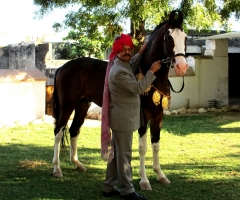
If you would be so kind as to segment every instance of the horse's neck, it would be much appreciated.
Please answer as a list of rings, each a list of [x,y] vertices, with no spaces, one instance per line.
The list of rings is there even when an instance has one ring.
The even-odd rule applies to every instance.
[[[170,95],[170,91],[168,82],[168,78],[169,68],[166,64],[162,63],[161,65],[161,69],[159,71],[155,72],[155,76],[157,77],[153,83],[154,86],[160,91],[167,95]],[[153,60],[151,61],[150,62],[148,58],[143,55],[143,57],[140,63],[140,66],[136,73],[136,74],[141,73],[143,75],[145,75],[149,69],[150,69],[152,64],[153,64]]]
[[[141,69],[144,74],[148,73],[147,72],[151,67],[154,62],[160,60],[161,62],[164,57],[163,49],[160,48],[162,47],[158,47],[158,48],[159,49],[151,50],[152,47],[148,48],[150,49],[145,49],[147,50],[143,53],[142,58],[140,64]]]
[[[163,46],[164,40],[164,33],[165,25],[163,25],[159,30],[152,35],[149,39],[147,47],[144,52],[140,63],[140,67],[143,74],[146,74],[147,72],[150,68],[152,64],[156,61],[164,59],[165,57]],[[160,70],[165,72],[162,72],[168,74],[168,69],[166,73],[165,70]],[[164,76],[165,78],[165,75]]]
[[[154,82],[153,85],[160,91],[164,93],[164,94],[169,96],[170,94],[170,89],[169,85],[168,76],[169,69],[165,64],[161,66],[162,68],[162,69],[155,73],[156,77],[157,77]]]
[[[139,71],[141,71],[142,74],[143,72],[144,76],[150,68],[151,66],[151,65],[148,61],[145,56],[145,53],[144,53],[142,58],[140,62]]]

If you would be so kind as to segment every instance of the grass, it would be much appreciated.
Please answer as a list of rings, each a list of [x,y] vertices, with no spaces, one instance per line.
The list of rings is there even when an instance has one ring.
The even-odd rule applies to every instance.
[[[206,114],[201,114],[170,116],[165,116],[163,123],[163,128],[161,134],[161,149],[160,154],[161,166],[164,172],[171,181],[171,184],[167,186],[160,184],[156,181],[156,176],[152,169],[152,160],[151,145],[148,143],[148,152],[146,158],[146,169],[153,191],[140,191],[138,169],[139,163],[138,148],[138,134],[134,132],[133,155],[132,165],[133,167],[133,183],[138,193],[148,197],[148,200],[234,200],[240,199],[240,167],[239,163],[240,149],[240,113],[208,113]],[[87,169],[87,173],[80,173],[74,170],[74,166],[69,161],[69,156],[65,157],[61,154],[61,166],[64,178],[55,178],[51,176],[53,168],[52,163],[54,138],[53,133],[53,125],[49,124],[41,124],[35,125],[31,124],[26,126],[0,129],[0,186],[1,190],[0,195],[0,200],[11,199],[31,199],[35,200],[50,199],[66,199],[97,200],[105,199],[101,196],[101,192],[105,176],[106,164],[100,159],[100,127],[94,128],[84,126],[81,130],[81,134],[78,141],[80,161],[84,163]]]

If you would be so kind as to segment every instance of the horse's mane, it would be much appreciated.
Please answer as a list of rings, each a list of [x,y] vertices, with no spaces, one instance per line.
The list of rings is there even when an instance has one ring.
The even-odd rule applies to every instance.
[[[173,10],[175,11],[172,11],[169,17],[169,20],[167,20],[163,22],[156,26],[152,32],[149,37],[149,40],[153,39],[153,38],[159,30],[160,29],[165,25],[165,24],[170,23],[173,28],[180,28],[178,29],[183,30],[182,25],[183,16],[181,11],[177,10]],[[176,14],[176,13],[178,13],[177,17]]]
[[[151,40],[157,31],[169,21],[165,21],[156,26],[152,32],[151,33],[149,37],[149,40]]]

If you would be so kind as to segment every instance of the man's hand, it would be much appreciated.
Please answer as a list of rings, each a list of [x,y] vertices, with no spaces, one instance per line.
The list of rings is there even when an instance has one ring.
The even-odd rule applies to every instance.
[[[161,67],[161,61],[159,60],[157,61],[155,61],[152,65],[150,69],[151,72],[154,73],[158,71]]]

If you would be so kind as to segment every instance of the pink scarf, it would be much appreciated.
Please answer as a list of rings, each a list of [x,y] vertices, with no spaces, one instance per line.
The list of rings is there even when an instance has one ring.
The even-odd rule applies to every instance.
[[[109,62],[106,71],[105,79],[104,84],[103,98],[102,107],[101,129],[101,156],[104,160],[109,162],[110,163],[114,157],[114,146],[111,138],[111,134],[109,118],[110,108],[110,96],[109,92],[108,79],[109,73],[115,59],[117,53],[123,50],[123,44],[133,47],[133,43],[131,38],[130,36],[125,34],[121,34],[121,36],[117,38],[116,39],[113,44],[112,51],[109,57]]]
[[[111,133],[109,121],[110,103],[110,98],[108,82],[108,78],[110,70],[114,61],[115,57],[111,59],[110,59],[107,67],[106,72],[104,84],[103,98],[102,109],[101,128],[101,156],[105,162],[106,161],[111,162],[114,156],[114,146],[111,137]]]

